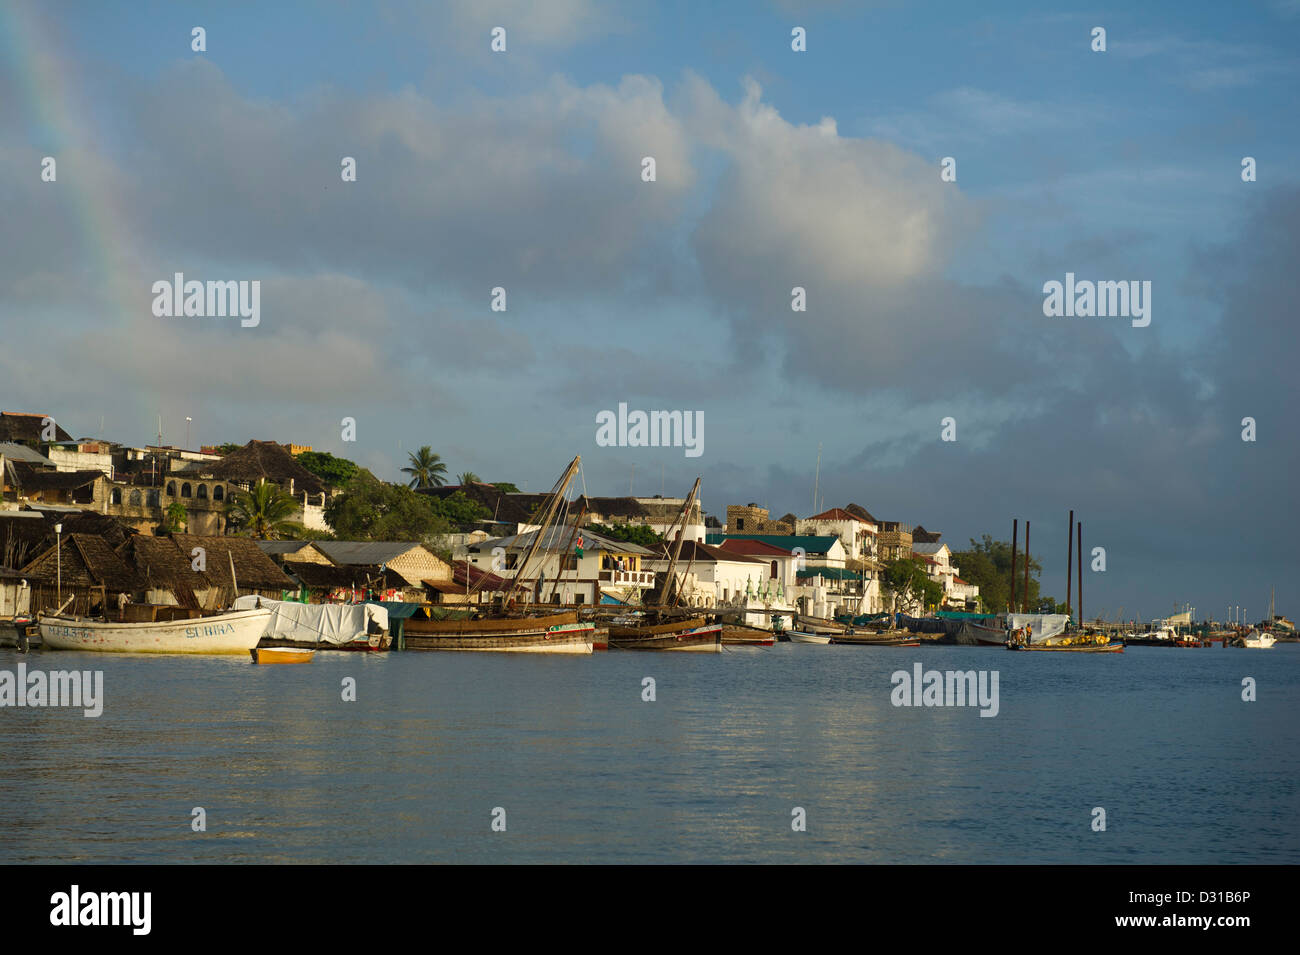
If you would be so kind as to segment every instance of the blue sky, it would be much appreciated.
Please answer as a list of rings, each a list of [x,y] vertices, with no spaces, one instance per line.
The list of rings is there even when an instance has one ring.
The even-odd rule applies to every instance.
[[[1297,571],[1288,478],[1298,464],[1294,407],[1297,91],[1299,3],[1073,5],[853,2],[598,4],[587,1],[458,0],[441,4],[15,4],[0,16],[0,195],[8,253],[0,270],[0,333],[24,345],[0,353],[0,406],[52,412],[75,434],[146,441],[160,413],[169,441],[194,417],[194,444],[259,437],[306,443],[349,456],[394,479],[409,449],[431,443],[453,468],[541,490],[579,452],[591,493],[640,493],[682,493],[701,472],[706,508],[756,501],[778,512],[810,513],[817,446],[826,507],[856,501],[881,518],[926,524],[955,546],[1028,517],[1051,552],[1064,548],[1066,511],[1076,508],[1111,566],[1086,587],[1096,610],[1154,615],[1183,600],[1205,608],[1256,603],[1273,583],[1285,610]],[[151,316],[149,286],[179,270],[194,278],[262,280],[262,325]],[[1153,323],[1043,317],[1041,286],[1070,270],[1082,278],[1153,282]],[[618,405],[703,411],[706,452],[595,446],[595,414]],[[1048,553],[1046,589],[1063,590],[1064,568]],[[791,286],[808,288],[809,311],[790,312]],[[489,51],[489,28],[507,28],[507,53]],[[340,181],[340,157],[358,158],[358,182]],[[38,180],[45,155],[59,159],[57,183]],[[657,157],[658,182],[639,180],[643,155]],[[1239,440],[1244,415],[1260,421],[1256,443]],[[1241,157],[1257,158],[1258,182],[1241,182]],[[339,440],[344,415],[358,419],[357,443]],[[939,442],[941,418],[957,419],[958,441]],[[957,159],[957,182],[939,181],[941,157]],[[490,289],[507,288],[508,311],[489,310]],[[807,53],[790,50],[791,27],[807,29]],[[190,50],[191,27],[207,29],[207,52]],[[1092,27],[1107,29],[1107,52],[1090,50]],[[51,388],[50,360],[68,372]]]

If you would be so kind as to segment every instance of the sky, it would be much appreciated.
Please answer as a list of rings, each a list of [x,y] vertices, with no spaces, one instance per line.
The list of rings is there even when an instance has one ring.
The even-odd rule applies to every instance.
[[[395,481],[410,451],[429,444],[458,472],[546,491],[575,454],[584,460],[577,490],[599,495],[684,495],[698,475],[706,511],[749,502],[801,516],[855,501],[879,519],[925,525],[956,549],[985,534],[1009,540],[1013,518],[1030,521],[1045,592],[1063,598],[1068,510],[1082,520],[1084,549],[1105,548],[1105,570],[1086,571],[1084,612],[1147,620],[1186,604],[1221,620],[1233,604],[1260,618],[1275,587],[1278,611],[1296,615],[1297,328],[1300,198],[1295,100],[1300,76],[1300,0],[1079,5],[836,0],[699,4],[508,0],[348,3],[10,3],[0,8],[0,410],[51,413],[73,436],[151,443],[161,421],[164,443],[193,446],[271,438],[344,455]],[[154,315],[154,283],[180,273],[188,280],[260,282],[260,320]],[[1081,280],[1150,282],[1150,320],[1045,315],[1045,283]],[[598,444],[597,417],[624,404],[631,410],[678,410],[703,422],[700,450]],[[343,157],[356,160],[356,181],[342,180]],[[493,28],[505,29],[505,51],[492,51]]]

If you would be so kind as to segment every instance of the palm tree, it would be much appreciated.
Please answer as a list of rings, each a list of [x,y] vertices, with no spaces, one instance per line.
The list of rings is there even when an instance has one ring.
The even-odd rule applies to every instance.
[[[179,533],[188,523],[188,514],[184,504],[179,501],[174,501],[167,507],[164,527],[168,532]]]
[[[412,488],[441,487],[445,484],[446,466],[442,461],[440,455],[433,453],[430,446],[423,446],[415,452],[407,452],[412,466],[401,468],[402,472],[412,475],[409,485]]]
[[[274,483],[269,483],[263,479],[249,491],[236,491],[227,501],[226,510],[227,520],[248,530],[255,539],[274,539],[293,530],[289,517],[297,511],[297,500]]]
[[[482,483],[480,476],[470,470],[457,476],[458,485],[464,486],[472,484]]]

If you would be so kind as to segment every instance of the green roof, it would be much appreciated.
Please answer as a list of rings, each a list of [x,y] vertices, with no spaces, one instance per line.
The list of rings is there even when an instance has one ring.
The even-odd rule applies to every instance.
[[[814,578],[818,577],[837,580],[861,580],[861,575],[857,572],[845,568],[831,567],[816,567],[798,571],[797,578]]]
[[[784,535],[707,533],[705,543],[709,545],[717,545],[729,539],[762,541],[787,550],[792,550],[797,547],[802,548],[805,554],[825,554],[839,539],[833,535]]]

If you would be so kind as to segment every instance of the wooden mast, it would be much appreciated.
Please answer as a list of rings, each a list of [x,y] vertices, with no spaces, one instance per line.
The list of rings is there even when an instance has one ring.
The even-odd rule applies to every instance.
[[[675,540],[666,574],[664,587],[660,594],[658,604],[659,608],[667,608],[668,588],[674,582],[676,566],[678,562],[683,541],[686,523],[699,488],[701,479],[697,478],[684,504],[680,517],[681,527],[677,529],[677,536]],[[676,523],[672,526],[676,527]]]
[[[581,457],[576,455],[555,485],[539,516],[539,526],[529,547],[517,570],[514,578],[505,596],[507,604],[512,600],[526,577],[526,572],[542,542],[543,538],[559,509],[559,503],[580,463]],[[480,583],[486,579],[482,576]]]

